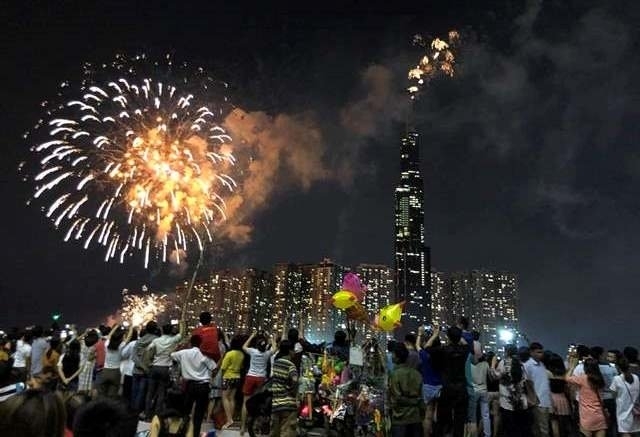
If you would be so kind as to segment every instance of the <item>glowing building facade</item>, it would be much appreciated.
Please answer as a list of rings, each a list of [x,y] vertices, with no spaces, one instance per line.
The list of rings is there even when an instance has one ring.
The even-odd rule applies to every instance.
[[[401,154],[400,166],[401,170],[400,181],[395,190],[395,301],[406,301],[405,310],[406,315],[404,326],[405,330],[415,330],[418,325],[431,323],[430,270],[430,250],[425,245],[424,212],[424,195],[423,180],[420,169],[418,133],[409,131],[401,140],[400,150]]]
[[[331,341],[336,330],[342,328],[346,320],[343,311],[339,311],[334,308],[331,301],[332,295],[339,290],[345,273],[349,270],[326,258],[323,262],[305,267],[309,278],[309,294],[308,301],[303,305],[302,314],[306,319],[305,324],[305,335],[311,342]]]
[[[432,326],[437,326],[441,327],[447,325],[451,325],[453,322],[453,307],[451,285],[450,276],[446,273],[432,270],[430,275],[431,295],[431,322]]]
[[[517,281],[517,277],[514,273],[479,270],[474,270],[469,272],[456,272],[451,275],[452,314],[456,317],[464,315],[469,318],[474,328],[481,332],[481,341],[486,349],[498,350],[504,346],[500,341],[500,330],[508,330],[517,337],[519,330],[518,301],[519,301]]]

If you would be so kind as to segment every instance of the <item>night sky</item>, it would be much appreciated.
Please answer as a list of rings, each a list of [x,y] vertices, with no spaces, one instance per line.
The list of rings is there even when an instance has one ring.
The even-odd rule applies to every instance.
[[[207,259],[208,267],[271,266],[277,262],[316,262],[327,256],[344,265],[393,262],[393,190],[399,176],[399,138],[403,131],[406,71],[422,55],[411,43],[414,34],[438,36],[455,27],[463,34],[456,78],[431,82],[416,106],[416,124],[421,136],[427,242],[431,247],[433,267],[444,272],[482,268],[512,271],[519,275],[522,329],[529,337],[557,350],[574,341],[620,347],[637,340],[640,273],[640,182],[640,84],[639,35],[640,3],[633,1],[503,1],[489,7],[470,0],[454,2],[421,2],[421,10],[398,13],[374,7],[364,11],[324,8],[271,11],[218,6],[109,6],[97,11],[84,2],[8,8],[3,19],[0,120],[3,142],[0,300],[4,306],[1,326],[47,321],[53,311],[61,311],[69,322],[94,323],[118,308],[121,288],[137,289],[146,282],[155,290],[169,290],[180,278],[168,266],[144,270],[135,258],[125,265],[103,262],[103,252],[64,242],[37,207],[25,205],[33,189],[17,172],[18,163],[32,158],[21,135],[40,118],[40,102],[53,96],[61,80],[78,80],[83,61],[108,62],[117,53],[173,54],[176,58],[200,65],[229,83],[233,103],[246,111],[305,120],[322,135],[317,147],[323,171],[305,188],[282,166],[266,205],[251,213],[252,241],[242,246],[223,243]]]

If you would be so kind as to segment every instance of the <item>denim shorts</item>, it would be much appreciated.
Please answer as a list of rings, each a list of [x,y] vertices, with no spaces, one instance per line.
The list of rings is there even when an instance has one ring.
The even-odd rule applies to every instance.
[[[422,395],[423,393],[423,399],[426,405],[439,398],[442,389],[442,385],[433,386],[433,385],[423,384]]]

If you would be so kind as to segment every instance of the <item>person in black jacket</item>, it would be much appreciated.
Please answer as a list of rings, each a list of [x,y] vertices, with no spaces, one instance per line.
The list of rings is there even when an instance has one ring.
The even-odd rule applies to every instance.
[[[440,372],[443,385],[438,405],[438,415],[435,434],[444,436],[463,437],[464,433],[464,426],[467,418],[468,400],[465,369],[469,353],[469,346],[462,339],[462,330],[457,327],[450,327],[447,331],[448,344],[440,348],[429,348],[429,352],[432,358],[433,366],[436,371]],[[439,328],[434,330],[433,336],[439,336]]]

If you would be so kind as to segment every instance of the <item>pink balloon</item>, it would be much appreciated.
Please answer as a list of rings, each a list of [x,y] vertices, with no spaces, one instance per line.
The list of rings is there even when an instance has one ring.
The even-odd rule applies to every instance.
[[[367,289],[362,284],[359,277],[353,273],[348,273],[343,277],[342,289],[350,291],[355,295],[358,301],[362,301],[364,297],[364,293]]]

